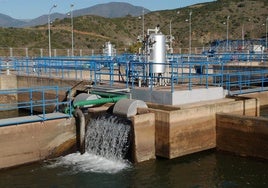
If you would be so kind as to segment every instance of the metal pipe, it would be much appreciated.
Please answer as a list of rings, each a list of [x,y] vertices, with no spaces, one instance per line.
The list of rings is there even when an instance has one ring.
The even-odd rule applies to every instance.
[[[74,117],[75,116],[77,120],[76,121],[77,129],[78,129],[77,133],[79,133],[78,137],[79,141],[79,145],[78,146],[81,154],[85,153],[85,130],[86,132],[85,125],[85,117],[82,111],[80,110],[82,109],[76,108],[74,113]]]
[[[124,95],[126,95],[122,93],[124,92],[119,93],[121,92],[119,90],[116,94],[115,92],[117,91],[112,92],[114,93],[108,93],[111,91],[100,92],[102,91],[91,91],[91,94],[95,94],[105,98],[110,98],[119,96]]]

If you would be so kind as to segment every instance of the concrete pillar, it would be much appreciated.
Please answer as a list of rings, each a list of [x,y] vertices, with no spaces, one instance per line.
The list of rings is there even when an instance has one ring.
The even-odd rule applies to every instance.
[[[10,48],[10,57],[13,57],[13,48]]]
[[[40,52],[40,57],[43,57],[43,49],[41,47]]]
[[[25,48],[25,56],[28,57],[28,48]]]
[[[133,140],[133,149],[132,154],[133,162],[137,163],[140,162],[146,161],[151,159],[155,159],[155,115],[152,113],[147,113],[145,114],[137,115],[131,118],[131,119],[133,126],[133,133],[134,131]]]

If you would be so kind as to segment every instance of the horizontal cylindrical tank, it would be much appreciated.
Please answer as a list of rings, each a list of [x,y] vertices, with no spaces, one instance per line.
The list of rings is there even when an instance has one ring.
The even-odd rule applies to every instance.
[[[128,117],[135,116],[137,113],[137,108],[148,108],[148,107],[144,101],[131,99],[122,99],[115,103],[113,110],[113,114]]]
[[[93,94],[83,93],[78,94],[75,98],[74,97],[73,104],[74,104],[81,101],[86,101],[100,99],[101,97],[97,95]],[[85,105],[87,106],[82,106],[85,108],[93,106],[94,105]]]
[[[151,73],[164,73],[165,71],[166,53],[166,39],[165,35],[161,34],[151,34],[149,40],[151,44],[150,50],[150,54],[149,61],[151,64]]]

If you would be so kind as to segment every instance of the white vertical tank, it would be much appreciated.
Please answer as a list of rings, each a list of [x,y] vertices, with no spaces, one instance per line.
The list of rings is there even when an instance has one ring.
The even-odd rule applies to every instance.
[[[151,73],[165,73],[166,52],[166,39],[165,35],[161,34],[155,34],[155,33],[150,35],[149,40],[151,44],[150,51],[149,63],[153,63],[152,66]]]
[[[109,56],[113,56],[113,47],[111,43],[109,41],[107,44],[107,55]]]
[[[115,56],[116,52],[115,48],[114,47],[110,42],[106,42],[103,50],[103,53],[107,56],[111,57]]]

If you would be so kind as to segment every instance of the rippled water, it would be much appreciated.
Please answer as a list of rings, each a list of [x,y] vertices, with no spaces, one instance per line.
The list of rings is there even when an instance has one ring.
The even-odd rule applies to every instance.
[[[62,173],[65,174],[70,174],[85,173],[89,172],[98,173],[103,173],[112,174],[117,173],[123,170],[131,167],[131,163],[125,160],[108,159],[94,154],[88,153],[87,152],[83,154],[78,153],[72,154],[52,160],[47,161],[44,163],[44,167],[52,169],[55,168],[60,168],[62,167],[69,170],[65,172]]]
[[[216,152],[212,150],[171,160],[161,159],[153,160],[134,165],[126,163],[119,163],[113,162],[94,156],[88,154],[80,155],[79,153],[73,154],[50,161],[45,161],[39,164],[35,164],[7,170],[0,171],[0,187],[160,187],[238,187],[268,187],[268,165],[267,161],[239,157],[228,154]]]

